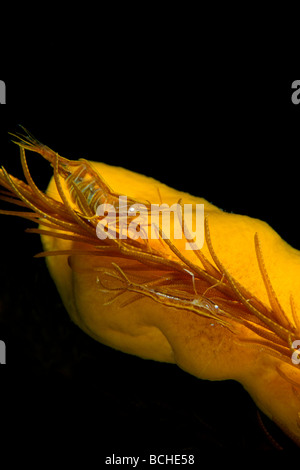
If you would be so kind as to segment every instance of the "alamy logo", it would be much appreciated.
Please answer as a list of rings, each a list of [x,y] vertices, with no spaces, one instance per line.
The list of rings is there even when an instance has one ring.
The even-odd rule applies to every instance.
[[[295,340],[292,344],[292,349],[293,347],[294,351],[292,354],[292,363],[296,365],[300,364],[300,340]]]
[[[292,84],[292,89],[296,89],[295,90],[292,94],[291,99],[293,103],[293,104],[298,105],[300,102],[300,80],[295,80]]]
[[[4,81],[0,80],[0,104],[6,104],[6,87]]]
[[[0,364],[6,364],[6,346],[4,342],[5,341],[0,340]]]
[[[170,207],[166,204],[152,204],[148,207],[140,203],[136,203],[128,207],[126,196],[119,196],[118,213],[114,205],[108,204],[101,204],[97,209],[97,214],[100,218],[96,230],[97,237],[102,240],[107,238],[120,239],[125,239],[130,238],[134,240],[141,239],[168,239],[172,238],[181,240],[184,236],[186,240],[185,247],[186,250],[198,250],[202,248],[204,243],[204,204],[183,204],[175,203]],[[171,214],[173,214],[173,218],[171,220]]]

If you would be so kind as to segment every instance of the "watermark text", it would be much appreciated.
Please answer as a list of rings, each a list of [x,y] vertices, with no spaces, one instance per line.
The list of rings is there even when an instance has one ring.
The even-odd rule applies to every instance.
[[[4,342],[5,341],[0,340],[0,364],[6,364],[6,346]]]
[[[300,340],[295,340],[292,344],[292,348],[296,350],[292,353],[292,358],[291,356],[292,362],[293,364],[298,365],[300,364]],[[298,352],[297,350],[298,348]]]
[[[1,80],[0,81],[0,104],[6,104],[6,89],[5,82]]]
[[[292,93],[291,99],[293,104],[298,105],[300,102],[300,80],[295,80],[292,84],[292,89],[296,90]]]
[[[126,196],[119,196],[118,207],[117,212],[115,206],[107,203],[99,205],[96,212],[100,219],[97,225],[96,232],[98,238],[102,240],[109,238],[116,239],[125,239],[129,238],[133,240],[144,239],[179,239],[186,238],[185,250],[198,250],[202,248],[204,243],[204,204],[183,204],[175,203],[170,206],[167,204],[152,204],[148,206],[140,203],[135,203],[128,207]]]

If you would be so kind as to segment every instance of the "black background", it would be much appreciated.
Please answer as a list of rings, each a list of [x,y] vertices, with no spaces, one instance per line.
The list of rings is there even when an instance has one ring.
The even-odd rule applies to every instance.
[[[200,71],[191,59],[169,61],[163,52],[160,59],[144,60],[142,54],[136,57],[133,65],[125,54],[90,71],[82,63],[64,75],[41,64],[34,75],[0,76],[7,84],[7,105],[1,106],[0,161],[9,172],[22,178],[18,147],[10,142],[9,132],[16,132],[20,123],[41,141],[67,158],[86,158],[124,167],[153,177],[176,188],[204,198],[225,210],[256,217],[266,221],[291,245],[300,250],[298,214],[299,189],[299,151],[300,107],[291,102],[291,84],[297,77],[282,77],[275,73],[255,73],[216,66],[213,73]],[[92,340],[70,322],[42,259],[32,258],[41,248],[38,236],[23,233],[29,222],[1,215],[0,338],[6,342],[7,364],[0,369],[2,401],[4,408],[6,436],[28,438],[32,445],[60,447],[80,448],[103,461],[104,455],[138,455],[161,452],[199,455],[208,450],[275,451],[275,447],[260,426],[255,405],[239,384],[232,382],[205,382],[188,375],[175,366],[146,361],[114,351]],[[27,154],[31,173],[40,188],[46,189],[52,170],[35,154]],[[269,420],[261,414],[267,429],[285,449],[294,447]]]

